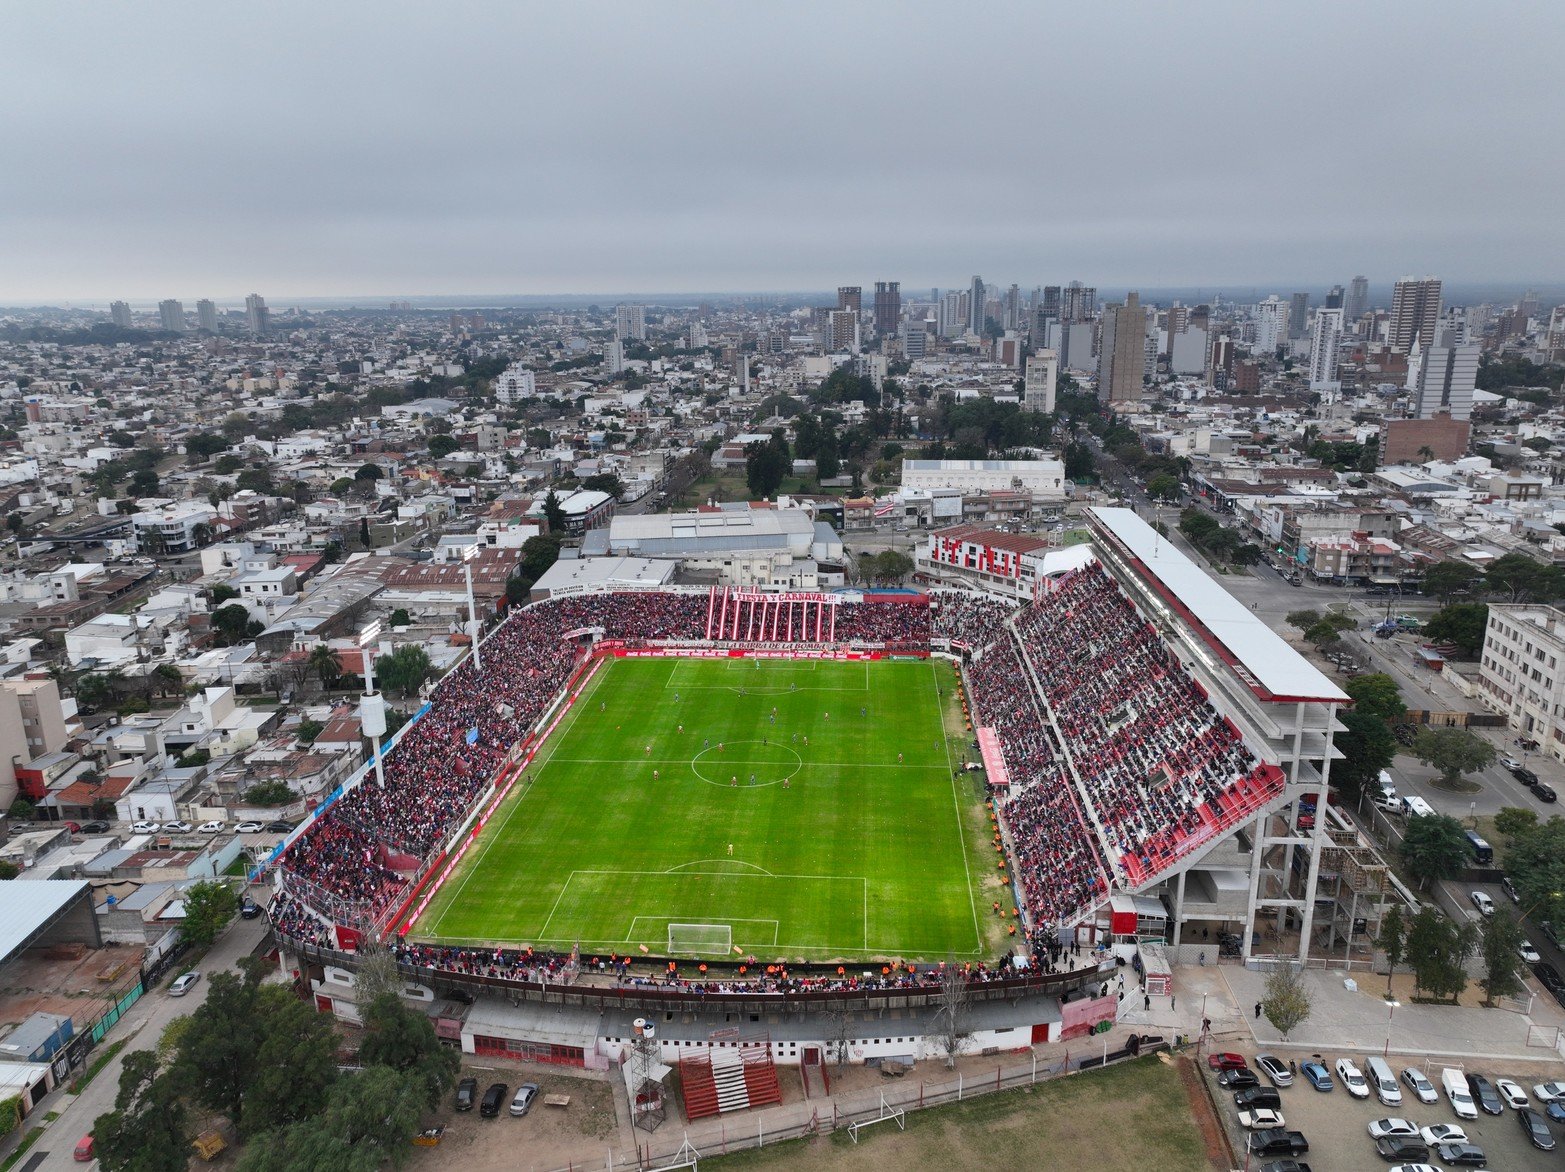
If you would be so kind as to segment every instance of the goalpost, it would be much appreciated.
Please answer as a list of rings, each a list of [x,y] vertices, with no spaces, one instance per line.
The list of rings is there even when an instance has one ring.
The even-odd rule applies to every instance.
[[[671,954],[685,954],[719,956],[729,954],[733,946],[731,925],[724,923],[674,923],[670,922],[667,929],[668,949]]]

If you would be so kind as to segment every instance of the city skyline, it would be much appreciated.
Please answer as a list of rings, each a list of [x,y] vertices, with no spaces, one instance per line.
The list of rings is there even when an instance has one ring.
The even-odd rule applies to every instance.
[[[1107,290],[1182,285],[1329,287],[1369,273],[1373,290],[1409,273],[1438,273],[1448,283],[1556,284],[1565,235],[1547,195],[1565,182],[1559,153],[1525,147],[1529,133],[1547,142],[1555,104],[1549,86],[1565,37],[1547,5],[1518,0],[1490,8],[1481,22],[1456,3],[1423,5],[1412,23],[1404,11],[1324,3],[1291,13],[1285,27],[1252,5],[1209,4],[1200,11],[979,10],[956,17],[936,5],[797,6],[786,13],[608,5],[592,10],[283,5],[263,23],[244,11],[163,6],[134,10],[22,9],[0,50],[14,117],[0,211],[8,236],[0,303],[144,301],[264,289],[275,304],[307,296],[529,296],[667,290],[832,289],[842,280],[900,279],[905,290],[1027,273],[1056,282],[1074,274]],[[1324,126],[1338,125],[1329,190],[1297,178]],[[1065,94],[1081,95],[1070,117],[1006,117]],[[917,124],[917,137],[869,131]]]

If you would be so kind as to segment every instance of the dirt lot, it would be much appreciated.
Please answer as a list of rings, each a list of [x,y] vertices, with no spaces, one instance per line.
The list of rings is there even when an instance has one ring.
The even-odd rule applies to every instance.
[[[726,1169],[810,1167],[824,1172],[876,1172],[888,1168],[1154,1168],[1161,1172],[1205,1172],[1217,1166],[1207,1160],[1201,1135],[1192,1119],[1192,1104],[1172,1060],[1155,1058],[908,1114],[905,1132],[888,1123],[863,1132],[855,1146],[844,1130],[829,1136],[701,1161],[703,1166]]]
[[[583,1152],[599,1141],[599,1150],[606,1153],[608,1145],[621,1146],[612,1084],[543,1064],[509,1063],[485,1057],[464,1064],[458,1078],[471,1076],[479,1080],[479,1095],[493,1082],[505,1082],[512,1091],[527,1080],[540,1084],[540,1097],[525,1118],[512,1118],[503,1107],[498,1118],[483,1119],[477,1110],[455,1113],[449,1094],[439,1111],[425,1121],[426,1125],[444,1125],[446,1129],[438,1148],[413,1148],[414,1155],[403,1167],[418,1172],[459,1167],[468,1172],[546,1170],[564,1167],[574,1154],[579,1163]],[[564,1109],[545,1106],[541,1095],[569,1094],[571,1104]]]

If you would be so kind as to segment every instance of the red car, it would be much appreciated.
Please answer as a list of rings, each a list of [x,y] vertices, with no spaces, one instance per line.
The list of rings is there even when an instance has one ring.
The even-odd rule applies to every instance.
[[[84,1163],[92,1161],[95,1155],[94,1135],[88,1134],[80,1139],[74,1150],[74,1161]]]
[[[1208,1066],[1215,1071],[1242,1070],[1248,1068],[1247,1060],[1241,1055],[1231,1052],[1219,1052],[1208,1055]]]

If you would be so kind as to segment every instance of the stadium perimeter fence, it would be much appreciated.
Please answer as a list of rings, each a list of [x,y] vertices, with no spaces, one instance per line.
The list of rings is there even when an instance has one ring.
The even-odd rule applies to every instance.
[[[1079,1040],[1082,1051],[1067,1050],[1062,1058],[1046,1062],[1033,1055],[1028,1062],[1008,1067],[998,1063],[992,1072],[953,1072],[952,1077],[941,1081],[888,1079],[877,1089],[821,1100],[808,1100],[766,1110],[750,1117],[721,1118],[679,1130],[677,1143],[673,1135],[638,1145],[632,1152],[606,1144],[601,1158],[585,1158],[560,1167],[550,1172],[644,1172],[696,1166],[696,1161],[837,1132],[887,1119],[892,1112],[908,1112],[960,1102],[978,1096],[1023,1088],[1080,1071],[1135,1060],[1169,1048],[1164,1042],[1132,1055],[1123,1050],[1108,1050],[1106,1038],[1101,1048],[1086,1038]]]

